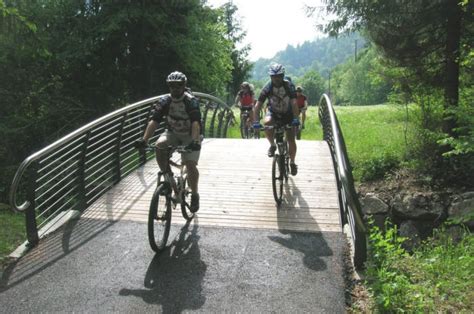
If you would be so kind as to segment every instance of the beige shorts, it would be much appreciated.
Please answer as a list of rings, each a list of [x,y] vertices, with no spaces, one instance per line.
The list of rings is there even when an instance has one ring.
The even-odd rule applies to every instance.
[[[174,146],[187,145],[192,142],[192,137],[188,134],[178,134],[171,132],[167,130],[163,134],[162,133],[156,142],[157,148],[161,150],[167,150],[169,146]],[[190,161],[194,161],[197,165],[200,155],[200,151],[194,151],[187,153],[182,153],[182,162]]]

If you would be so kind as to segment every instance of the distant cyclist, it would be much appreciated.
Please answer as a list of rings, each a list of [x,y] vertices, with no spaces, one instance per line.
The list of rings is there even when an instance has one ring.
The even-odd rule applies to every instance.
[[[235,99],[235,105],[240,108],[241,112],[240,116],[242,122],[242,117],[244,113],[248,113],[248,117],[245,123],[247,128],[251,126],[251,122],[253,121],[253,108],[256,101],[254,92],[253,85],[247,82],[243,82],[240,86],[240,89]]]
[[[199,176],[197,165],[199,159],[201,146],[201,115],[198,101],[186,87],[187,79],[183,73],[176,71],[168,75],[166,80],[170,93],[159,98],[155,104],[151,119],[145,131],[143,138],[136,141],[135,146],[139,148],[145,147],[147,142],[153,135],[160,123],[166,118],[167,124],[167,128],[165,132],[161,134],[156,143],[156,158],[161,171],[164,172],[168,171],[169,146],[187,145],[190,152],[182,154],[182,159],[187,168],[189,184],[192,192],[191,197],[190,211],[197,212],[199,208],[198,182]]]
[[[268,100],[268,110],[264,119],[264,126],[274,125],[274,121],[278,120],[288,125],[295,126],[299,126],[299,110],[296,103],[296,93],[294,84],[285,78],[285,68],[280,64],[272,64],[269,69],[269,73],[271,80],[262,90],[258,98],[254,111],[254,117],[258,117],[263,104]],[[286,130],[286,135],[289,147],[291,175],[295,176],[297,173],[297,166],[295,160],[297,148],[295,138],[295,133],[293,128]],[[266,129],[265,134],[271,146],[268,151],[268,156],[273,157],[276,150],[276,146],[274,138],[274,129]],[[254,127],[259,127],[259,121],[255,119]]]
[[[301,129],[304,129],[306,116],[306,112],[308,107],[307,97],[303,93],[303,89],[301,86],[297,86],[299,87],[296,87],[296,96],[297,94],[296,102],[298,106],[300,114],[301,114]]]

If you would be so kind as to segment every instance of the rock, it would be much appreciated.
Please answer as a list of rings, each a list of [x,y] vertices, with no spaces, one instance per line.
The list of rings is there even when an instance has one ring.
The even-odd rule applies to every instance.
[[[393,214],[403,219],[426,220],[434,221],[443,216],[445,209],[444,205],[438,197],[434,197],[432,193],[423,193],[417,192],[412,194],[408,194],[403,196],[396,196],[392,203]],[[436,201],[433,199],[439,199]]]
[[[402,247],[406,249],[407,251],[411,251],[417,246],[421,243],[421,241],[432,235],[433,229],[433,224],[429,221],[404,220],[399,227],[399,235],[408,239],[403,243]]]
[[[448,209],[448,214],[449,218],[457,222],[465,224],[470,230],[474,229],[474,192],[467,192],[454,199],[454,201]]]
[[[361,200],[362,209],[364,214],[367,215],[384,214],[388,213],[389,209],[389,206],[385,203],[373,193],[367,193]]]

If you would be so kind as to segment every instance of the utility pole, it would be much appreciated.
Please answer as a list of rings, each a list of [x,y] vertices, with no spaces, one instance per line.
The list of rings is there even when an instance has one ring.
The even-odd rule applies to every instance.
[[[355,55],[354,59],[356,63],[357,61],[357,47],[358,49],[357,44],[358,40],[356,38],[355,40]]]
[[[328,95],[330,98],[331,94],[331,71],[329,71],[328,76]]]

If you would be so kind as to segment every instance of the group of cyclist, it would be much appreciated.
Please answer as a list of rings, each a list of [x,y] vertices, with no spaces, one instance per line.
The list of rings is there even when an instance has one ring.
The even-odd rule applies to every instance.
[[[135,147],[140,148],[146,147],[148,142],[161,122],[166,118],[167,122],[167,129],[158,139],[156,143],[156,160],[162,172],[171,171],[168,164],[169,150],[170,146],[185,145],[188,151],[182,154],[182,159],[187,168],[189,184],[192,192],[191,197],[190,212],[197,212],[199,208],[199,195],[198,190],[199,172],[197,168],[201,146],[201,115],[198,101],[187,86],[187,78],[183,73],[176,71],[168,75],[166,80],[170,93],[160,97],[154,105],[151,119],[148,124],[143,137],[135,142]],[[267,99],[269,101],[263,122],[264,126],[272,126],[276,120],[295,127],[301,126],[299,117],[302,113],[302,129],[306,118],[305,113],[308,103],[301,87],[295,88],[294,84],[285,76],[285,68],[280,64],[272,64],[269,69],[269,73],[271,80],[262,90],[258,98],[254,96],[253,86],[247,82],[243,82],[236,98],[236,103],[241,110],[249,112],[249,125],[252,120],[252,126],[257,129],[262,127],[259,122],[260,110]],[[297,149],[296,145],[294,128],[286,129],[286,135],[289,146],[290,164],[291,175],[296,176],[298,169],[295,160]],[[270,144],[268,151],[268,157],[274,157],[276,147],[272,129],[265,128],[265,134]]]
[[[260,112],[264,103],[268,100],[267,105],[265,109],[264,126],[269,126],[273,125],[274,120],[279,120],[284,123],[297,127],[300,125],[299,116],[302,115],[301,126],[303,130],[306,117],[306,110],[308,106],[307,97],[303,94],[303,90],[301,86],[295,87],[291,80],[285,76],[285,68],[280,64],[274,64],[270,66],[269,73],[271,80],[262,90],[258,98],[256,100],[252,85],[247,82],[243,82],[235,100],[235,105],[240,108],[242,118],[244,112],[250,113],[246,122],[247,126],[253,120],[253,128],[260,128]],[[290,164],[291,173],[293,176],[297,174],[297,166],[295,162],[296,150],[295,134],[294,129],[287,129],[286,134],[289,146]],[[272,129],[265,128],[265,134],[270,143],[270,147],[268,151],[268,156],[271,157],[275,154],[276,148]]]

